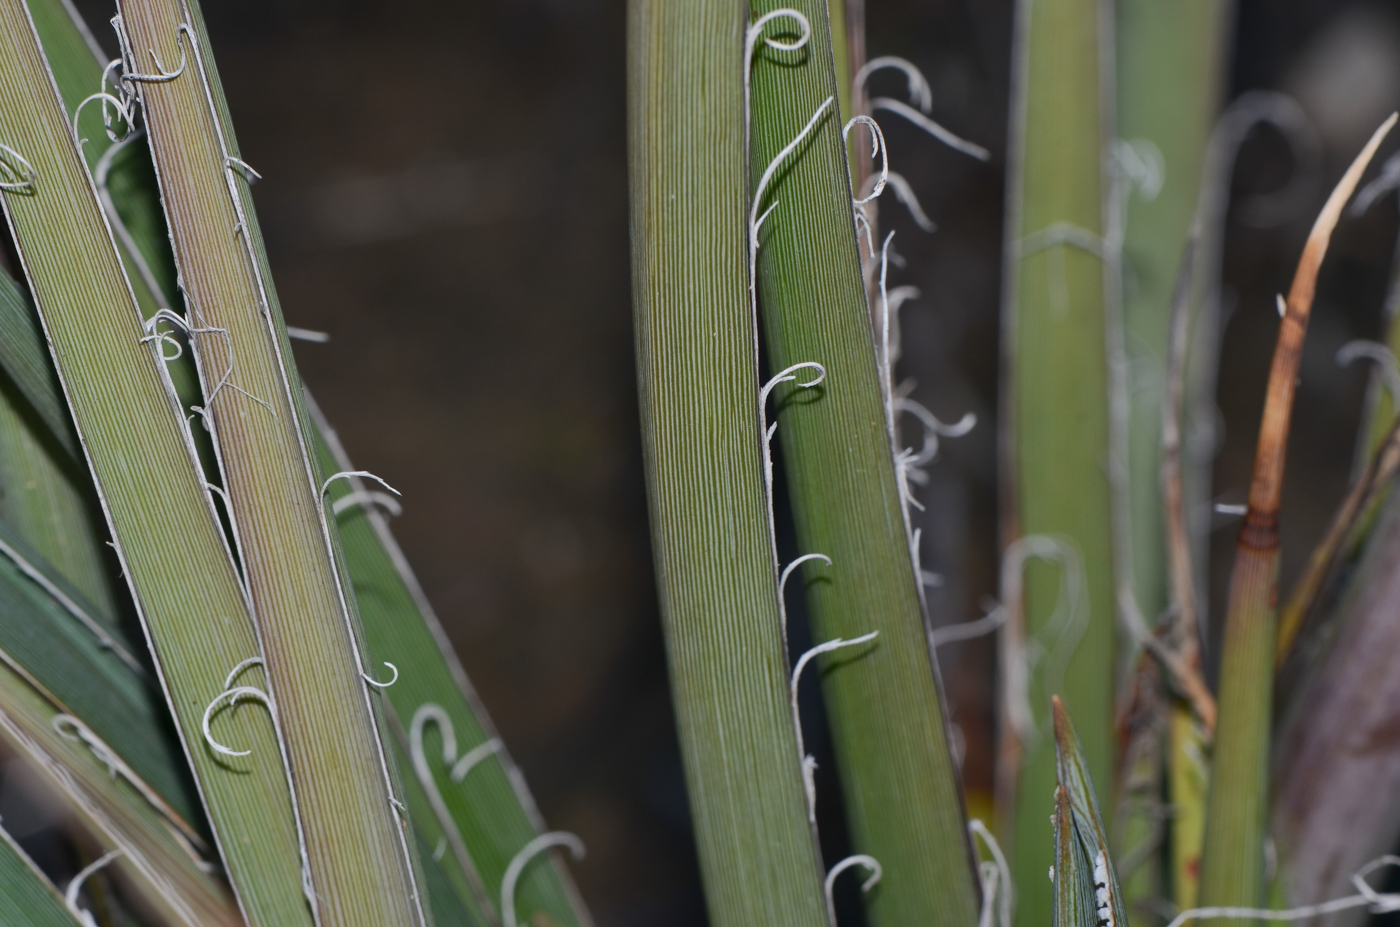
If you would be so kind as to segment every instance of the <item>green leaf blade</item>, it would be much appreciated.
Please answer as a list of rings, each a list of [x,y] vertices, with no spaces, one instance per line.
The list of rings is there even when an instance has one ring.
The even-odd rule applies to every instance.
[[[307,921],[296,837],[278,743],[268,715],[255,709],[221,712],[214,733],[253,753],[223,764],[203,741],[200,724],[206,706],[225,686],[225,675],[239,663],[260,655],[241,588],[179,416],[162,382],[113,244],[28,16],[19,0],[0,4],[0,35],[15,54],[0,56],[0,78],[22,104],[0,110],[0,140],[29,159],[37,175],[33,193],[5,192],[4,206],[93,473],[128,581],[132,585],[162,678],[231,877],[253,924],[293,924]]]

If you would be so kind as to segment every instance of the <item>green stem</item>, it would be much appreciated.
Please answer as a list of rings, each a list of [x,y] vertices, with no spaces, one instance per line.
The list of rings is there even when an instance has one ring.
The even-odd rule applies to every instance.
[[[1017,924],[1031,926],[1052,906],[1051,890],[1044,874],[1054,858],[1044,832],[1054,787],[1054,756],[1049,743],[1049,686],[1056,686],[1079,723],[1088,768],[1095,782],[1112,782],[1115,607],[1109,482],[1105,472],[1109,433],[1105,300],[1104,181],[1101,171],[1106,133],[1101,97],[1100,0],[1023,0],[1018,6],[1015,59],[1016,72],[1008,194],[1005,306],[1006,418],[1007,542],[1030,535],[1050,535],[1075,550],[1083,571],[1082,613],[1065,624],[1057,617],[1061,585],[1047,565],[1027,566],[1023,634],[1047,648],[1028,684],[1030,731],[1020,732],[1024,742],[1003,744],[1003,761],[1023,750],[1015,803],[1014,871],[1019,894]],[[1076,643],[1068,629],[1076,625],[1083,630]],[[1021,603],[1006,603],[1015,616]],[[1004,783],[1012,770],[998,771]]]

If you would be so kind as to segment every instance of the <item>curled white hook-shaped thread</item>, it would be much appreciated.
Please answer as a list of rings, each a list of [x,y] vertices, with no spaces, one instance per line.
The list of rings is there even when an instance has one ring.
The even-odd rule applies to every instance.
[[[223,745],[214,739],[210,727],[213,715],[226,703],[230,707],[242,700],[253,700],[263,703],[271,712],[275,711],[270,697],[263,690],[249,686],[239,686],[221,692],[207,707],[202,717],[202,731],[206,743],[218,753],[229,756],[246,756],[251,754],[251,750],[237,751]]]
[[[824,381],[827,372],[821,363],[808,361],[792,365],[775,375],[760,389],[758,403],[762,433],[761,450],[769,509],[770,525],[772,521],[772,495],[773,483],[771,441],[777,427],[777,423],[768,424],[767,413],[767,400],[769,395],[778,384],[797,380],[796,372],[806,369],[815,369],[818,375],[807,383],[798,382],[796,387],[802,389],[815,387]],[[774,555],[776,570],[776,551]]]
[[[1091,231],[1067,222],[1057,222],[1047,227],[1028,234],[1017,245],[1018,257],[1024,257],[1042,250],[1059,246],[1073,247],[1091,254],[1101,259],[1105,259],[1107,255],[1107,247],[1102,237]]]
[[[423,745],[423,734],[427,723],[431,721],[437,725],[443,740],[443,764],[450,765],[457,759],[457,747],[454,726],[450,718],[442,707],[434,703],[423,703],[414,713],[410,727],[410,751],[417,767],[420,756],[426,761]],[[423,772],[428,772],[425,765]]]
[[[834,909],[834,885],[838,876],[847,870],[857,866],[861,866],[871,872],[861,884],[862,893],[868,892],[882,879],[883,871],[881,865],[874,857],[864,854],[855,854],[841,860],[833,866],[826,876],[824,886],[828,909]]]
[[[442,764],[455,768],[454,763],[461,765],[457,752],[458,747],[453,722],[443,707],[434,703],[423,703],[414,711],[409,730],[409,753],[415,776],[426,793],[435,817],[443,831],[443,838],[459,867],[483,905],[489,905],[489,895],[464,841],[460,828],[447,806],[429,763],[425,748],[424,737],[426,727],[430,722],[437,726],[442,738]]]
[[[877,154],[881,155],[881,169],[870,193],[854,200],[854,205],[861,206],[877,198],[883,191],[889,176],[889,166],[887,145],[880,127],[873,118],[863,115],[856,115],[843,127],[843,140],[847,139],[852,129],[858,124],[867,126],[871,133],[871,158]]]
[[[1011,919],[1014,902],[1014,887],[1008,862],[996,838],[987,826],[980,819],[972,818],[968,824],[969,830],[981,840],[993,857],[993,862],[984,865],[990,866],[999,875],[995,880],[996,909],[998,927],[1011,927]],[[990,919],[986,916],[991,907],[991,900],[984,891],[983,904],[983,927],[990,927]]]
[[[242,173],[250,185],[254,182],[263,179],[262,175],[246,162],[239,158],[231,156],[227,156],[225,160],[226,168],[235,169]]]
[[[809,553],[796,558],[785,567],[781,574],[779,582],[779,596],[783,597],[786,583],[793,572],[805,562],[819,560],[829,567],[832,563],[831,559],[826,555],[819,553]]]
[[[880,341],[877,362],[886,415],[887,432],[892,452],[896,449],[895,414],[894,408],[892,334],[893,313],[887,281],[890,247],[895,234],[892,230],[886,236],[881,247],[878,288],[880,307]]]
[[[89,140],[79,136],[79,122],[83,109],[92,102],[101,101],[102,107],[104,131],[112,142],[122,141],[134,131],[134,118],[123,100],[103,90],[84,98],[75,109],[72,120],[73,137],[78,139],[79,147]],[[115,107],[122,120],[126,123],[126,131],[119,135],[115,133],[109,107]]]
[[[110,86],[120,95],[126,96],[126,91],[123,87],[119,75],[113,80],[113,74],[121,69],[124,63],[122,58],[118,57],[108,62],[103,71],[99,85],[99,89],[104,89]]]
[[[988,150],[979,145],[961,138],[917,110],[898,100],[883,97],[871,100],[870,105],[871,110],[883,109],[901,116],[948,146],[981,161],[987,161],[991,158]]]
[[[1088,617],[1083,605],[1084,571],[1078,548],[1068,539],[1043,535],[1026,535],[1009,544],[1003,558],[1000,582],[1002,603],[1021,602],[1025,564],[1032,558],[1058,564],[1061,568],[1062,576],[1056,608],[1036,635],[1022,644],[1022,653],[1011,655],[1006,664],[1006,708],[1008,719],[1024,743],[1037,735],[1041,731],[1034,718],[1029,699],[1030,675],[1042,659],[1049,658],[1043,680],[1047,704],[1051,695],[1062,690],[1064,670],[1084,634]]]
[[[811,388],[821,384],[825,380],[826,370],[821,363],[813,361],[806,361],[789,366],[775,375],[761,388],[759,396],[760,406],[766,407],[767,398],[776,386],[784,382],[797,381],[797,372],[803,370],[813,370],[817,371],[817,376],[808,382],[800,382],[795,385],[801,389]]]
[[[184,73],[187,63],[185,46],[182,40],[187,30],[186,25],[182,24],[177,30],[177,44],[181,55],[179,67],[173,71],[167,71],[154,49],[148,49],[148,53],[151,57],[156,67],[156,72],[151,74],[125,73],[121,76],[121,80],[136,83],[163,83],[173,81]]]
[[[930,113],[932,106],[932,93],[930,85],[920,69],[911,62],[903,58],[895,56],[881,56],[869,60],[858,70],[853,80],[853,85],[858,95],[864,92],[869,76],[877,70],[886,69],[900,70],[906,77],[909,97],[912,104],[924,113]]]
[[[586,850],[582,841],[575,835],[569,832],[557,831],[539,835],[527,843],[510,861],[501,883],[501,910],[503,927],[519,927],[515,907],[515,895],[518,882],[525,869],[532,860],[545,851],[555,847],[567,847],[576,861],[584,858]]]
[[[451,768],[449,777],[453,783],[460,783],[475,768],[485,760],[501,752],[504,746],[502,740],[496,736],[464,753]]]
[[[37,174],[33,167],[26,158],[10,146],[0,143],[0,191],[25,194],[33,194],[36,188]],[[10,159],[14,160],[17,164],[9,163]]]
[[[1144,201],[1151,202],[1159,195],[1165,180],[1165,159],[1159,147],[1148,138],[1136,138],[1131,140],[1117,139],[1112,147],[1114,165],[1121,176]]]
[[[168,363],[178,359],[183,355],[184,348],[181,342],[172,336],[172,332],[159,330],[159,323],[165,321],[188,335],[205,329],[193,329],[188,320],[168,308],[160,308],[149,318],[144,321],[142,326],[147,335],[139,339],[141,343],[155,342],[162,359]],[[173,344],[176,350],[174,354],[167,354],[164,350],[164,344]]]
[[[743,122],[746,165],[745,176],[749,175],[747,164],[750,151],[752,61],[757,40],[768,23],[781,18],[793,19],[802,28],[799,38],[791,43],[765,38],[765,44],[778,51],[793,51],[801,49],[810,40],[811,28],[808,18],[799,11],[789,8],[781,8],[764,14],[746,30],[743,65]]]
[[[373,687],[382,689],[390,687],[398,681],[399,676],[399,672],[396,666],[392,663],[384,661],[384,665],[392,670],[393,675],[391,679],[386,682],[380,682],[375,680],[362,670],[360,674],[365,682]]]
[[[226,678],[224,686],[226,690],[233,686],[234,681],[245,670],[253,666],[266,666],[262,657],[251,657],[239,662],[230,672]]]
[[[372,490],[356,490],[334,501],[331,514],[338,515],[350,508],[357,506],[363,506],[367,509],[377,506],[396,518],[404,513],[402,506],[395,497],[383,492]]]
[[[849,640],[839,638],[811,647],[800,656],[791,674],[789,690],[791,714],[795,730],[799,755],[802,759],[808,803],[809,820],[814,822],[816,798],[814,777],[807,774],[808,761],[811,760],[811,768],[815,770],[815,761],[806,754],[798,701],[798,692],[802,673],[808,664],[819,655],[840,649],[870,642],[878,636],[878,630]]]
[[[96,927],[94,919],[89,911],[78,907],[78,894],[84,882],[92,875],[109,864],[118,857],[124,854],[125,850],[120,847],[107,852],[92,863],[80,870],[69,883],[64,894],[65,905],[84,927]]]
[[[333,482],[340,479],[347,479],[356,477],[372,479],[396,496],[402,496],[402,494],[380,477],[368,471],[360,470],[353,471],[342,471],[334,474],[326,479],[323,483],[320,490],[320,496],[324,497],[326,491]]]
[[[331,335],[326,332],[288,325],[285,330],[289,340],[297,340],[323,344],[331,341]]]
[[[885,176],[886,183],[897,199],[906,209],[917,226],[925,232],[932,233],[937,230],[937,225],[926,214],[906,178],[897,172],[888,171]],[[876,175],[870,175],[862,186],[862,193],[866,193],[876,182]]]
[[[864,239],[868,255],[874,258],[873,235],[873,227],[869,217],[863,207],[857,205],[853,210],[858,249],[860,242]],[[868,183],[874,178],[867,178]]]
[[[955,438],[965,436],[975,427],[977,420],[975,413],[967,412],[955,423],[950,424],[941,422],[933,413],[920,403],[908,397],[898,397],[894,400],[895,412],[911,414],[918,419],[923,428],[923,442],[921,447],[909,461],[911,466],[918,467],[932,462],[937,456],[940,437]]]
[[[1377,364],[1377,370],[1395,408],[1400,409],[1400,365],[1390,348],[1383,343],[1362,339],[1347,342],[1336,354],[1336,362],[1345,367],[1360,357],[1369,360]]]
[[[776,201],[760,217],[759,210],[768,184],[782,164],[803,142],[834,102],[835,97],[828,97],[818,108],[804,127],[769,163],[755,188],[750,214],[749,232],[750,231],[751,285],[756,257],[759,245],[759,230],[763,220],[776,206]]]
[[[929,632],[929,640],[932,647],[936,648],[945,644],[968,640],[994,632],[1004,624],[1006,619],[1005,609],[998,605],[981,618],[938,627]]]
[[[798,10],[790,8],[781,8],[764,14],[751,25],[746,33],[745,60],[745,70],[751,65],[753,52],[758,38],[767,24],[775,20],[784,18],[795,20],[801,30],[799,37],[791,42],[785,42],[764,36],[764,43],[775,50],[784,51],[792,51],[799,50],[807,44],[811,37],[811,26],[807,17]]]

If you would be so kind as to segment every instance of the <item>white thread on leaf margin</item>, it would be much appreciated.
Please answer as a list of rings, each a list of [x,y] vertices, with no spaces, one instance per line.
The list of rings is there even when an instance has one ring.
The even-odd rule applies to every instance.
[[[1006,616],[1005,609],[998,603],[994,608],[986,613],[982,618],[941,626],[930,631],[929,637],[931,645],[935,649],[945,644],[968,640],[996,631],[1004,624]]]
[[[814,388],[825,381],[826,371],[823,365],[813,360],[792,365],[772,377],[760,390],[758,396],[759,417],[761,432],[761,446],[770,528],[774,520],[773,503],[773,480],[771,446],[771,439],[777,428],[776,421],[770,427],[767,417],[767,398],[780,383],[798,381],[797,373],[804,370],[815,370],[817,375],[808,382],[797,382],[796,386],[800,389]]]
[[[795,665],[791,676],[789,690],[791,711],[796,734],[799,756],[803,762],[808,801],[809,821],[815,824],[815,788],[811,776],[806,773],[808,762],[813,760],[806,753],[798,703],[798,692],[802,672],[813,659],[822,654],[872,641],[878,636],[879,631],[873,631],[850,640],[839,638],[814,646],[802,654]]]
[[[759,231],[764,221],[778,204],[777,199],[760,216],[759,209],[768,184],[782,164],[803,142],[834,102],[835,97],[828,97],[818,108],[801,131],[771,161],[760,178],[753,194],[749,220],[749,280],[751,296],[751,306],[756,312],[756,264],[759,247]]]
[[[1351,876],[1351,880],[1358,894],[1316,904],[1278,910],[1241,907],[1212,907],[1188,909],[1179,913],[1166,927],[1179,927],[1196,918],[1219,918],[1282,921],[1299,920],[1358,907],[1368,907],[1372,915],[1400,911],[1400,894],[1379,893],[1366,882],[1366,876],[1378,869],[1388,866],[1400,866],[1400,856],[1385,855],[1370,861]]]
[[[0,143],[0,191],[30,195],[36,191],[37,174],[26,158],[10,146]],[[10,159],[18,163],[11,164]]]
[[[251,750],[240,751],[231,749],[215,740],[210,729],[212,718],[225,703],[230,707],[235,706],[239,701],[248,700],[258,701],[267,707],[270,713],[276,713],[270,696],[262,690],[249,686],[239,686],[222,691],[207,707],[203,715],[201,725],[205,741],[215,752],[229,756],[246,756],[251,754]]]
[[[961,138],[917,110],[900,101],[890,98],[882,97],[871,100],[870,105],[871,110],[883,109],[901,116],[950,147],[981,161],[989,161],[990,153],[981,146]]]
[[[568,832],[558,831],[543,834],[529,841],[511,860],[502,879],[501,890],[501,910],[503,927],[519,927],[515,907],[515,891],[520,877],[529,863],[541,853],[555,847],[567,847],[576,861],[585,857],[586,850],[582,841],[575,835]]]
[[[1336,362],[1345,367],[1360,357],[1372,361],[1377,365],[1377,372],[1391,399],[1392,407],[1400,410],[1400,366],[1390,348],[1383,343],[1362,339],[1347,342],[1336,354]]]
[[[452,782],[459,782],[482,759],[502,751],[500,741],[494,738],[475,748],[459,759],[454,724],[443,707],[435,703],[423,703],[415,710],[410,724],[409,737],[409,751],[414,773],[427,795],[434,814],[443,830],[445,840],[460,868],[478,895],[481,905],[489,904],[487,893],[455,819],[448,808],[429,765],[424,743],[425,730],[429,723],[436,724],[442,737],[442,763],[451,768]],[[470,766],[463,766],[469,758],[473,760]]]
[[[881,158],[881,169],[878,175],[871,175],[875,180],[873,188],[869,193],[854,199],[853,204],[858,207],[867,204],[881,195],[890,175],[888,149],[883,134],[878,124],[870,116],[856,115],[843,127],[843,140],[847,140],[851,131],[856,125],[865,125],[871,133],[871,158],[878,154]]]
[[[384,661],[384,665],[392,671],[393,675],[391,679],[386,682],[380,682],[375,680],[361,670],[361,676],[366,683],[376,688],[384,689],[394,685],[398,680],[399,676],[399,672],[395,664]]]
[[[903,58],[895,56],[882,56],[868,60],[857,72],[853,80],[853,84],[857,95],[863,93],[869,76],[877,70],[886,69],[900,70],[906,78],[909,97],[914,106],[927,115],[932,109],[932,91],[927,79],[914,64]]]
[[[501,752],[504,747],[502,740],[497,737],[493,737],[463,754],[452,767],[448,777],[455,783],[459,783],[475,768],[488,758]]]
[[[841,860],[832,867],[825,878],[824,887],[828,910],[834,910],[834,885],[838,876],[847,870],[860,865],[871,872],[860,885],[862,893],[869,892],[882,878],[883,870],[880,864],[874,857],[864,854],[854,854]]]
[[[117,142],[125,140],[134,130],[134,117],[122,100],[111,94],[101,91],[84,98],[75,109],[72,121],[73,134],[80,148],[89,140],[79,136],[79,122],[83,110],[89,103],[102,100],[104,129],[110,141]],[[112,123],[108,106],[114,106],[128,128],[119,137],[111,127]]]
[[[253,657],[244,660],[237,664],[230,672],[226,678],[224,686],[226,690],[232,687],[235,679],[245,670],[255,665],[262,666],[266,666],[262,657]]]
[[[829,567],[832,563],[831,559],[822,553],[809,553],[796,558],[785,567],[780,576],[778,587],[778,594],[780,606],[780,617],[784,640],[786,640],[786,633],[787,627],[785,601],[785,586],[791,574],[804,563],[819,560]]]
[[[320,490],[320,497],[324,497],[326,491],[333,482],[340,479],[346,479],[354,477],[366,478],[374,480],[396,496],[402,496],[402,494],[380,477],[368,471],[360,470],[338,472],[327,478],[323,483]]]
[[[363,506],[367,509],[373,506],[377,506],[389,514],[396,517],[402,515],[403,511],[402,506],[395,497],[383,492],[371,490],[355,490],[336,500],[331,507],[332,514],[337,515],[355,506]]]
[[[997,927],[1011,927],[1011,919],[1014,902],[1014,887],[1008,862],[996,838],[981,820],[976,818],[969,820],[968,826],[971,833],[980,838],[991,854],[994,860],[980,863],[982,882],[982,906],[979,927],[992,927],[992,914],[995,900]]]
[[[937,226],[924,211],[907,179],[900,173],[890,170],[885,178],[889,188],[893,191],[896,198],[909,212],[915,223],[925,232],[932,233],[937,230]],[[864,181],[861,189],[862,195],[872,188],[878,179],[873,174]]]
[[[121,847],[108,852],[92,863],[80,870],[69,883],[64,894],[65,905],[84,927],[97,927],[90,911],[78,907],[77,900],[78,893],[86,879],[126,852]]]
[[[1083,604],[1084,568],[1077,547],[1067,539],[1042,535],[1025,535],[1009,545],[1003,558],[1000,582],[1002,609],[1010,602],[1022,602],[1023,574],[1027,561],[1034,558],[1059,564],[1063,572],[1056,607],[1038,634],[1024,641],[1003,639],[1007,648],[1005,690],[1005,709],[1008,721],[1023,743],[1028,743],[1041,733],[1030,704],[1030,676],[1043,660],[1047,662],[1043,678],[1045,700],[1062,689],[1064,672],[1087,627],[1088,616]]]

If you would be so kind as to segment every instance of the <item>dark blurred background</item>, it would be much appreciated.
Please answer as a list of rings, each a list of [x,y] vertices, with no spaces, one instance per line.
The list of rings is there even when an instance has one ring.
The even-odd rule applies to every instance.
[[[266,177],[254,190],[288,323],[331,333],[328,345],[298,344],[300,368],[355,460],[403,490],[406,510],[394,527],[480,693],[526,774],[550,826],[581,834],[590,854],[573,870],[602,927],[704,924],[651,573],[635,404],[626,212],[624,3],[620,0],[519,0],[498,4],[430,0],[206,0],[204,8],[245,158]],[[974,410],[982,421],[969,437],[947,441],[922,494],[925,561],[946,580],[930,601],[937,624],[974,618],[993,589],[997,558],[994,429],[1011,0],[868,0],[868,52],[901,55],[920,65],[934,88],[934,119],[995,152],[989,165],[963,158],[893,119],[884,119],[894,167],[910,180],[940,231],[925,235],[894,205],[881,213],[907,262],[894,282],[919,286],[923,297],[904,309],[904,375],[917,380],[916,397],[947,421]],[[1321,0],[1240,2],[1229,97],[1257,87],[1291,92],[1315,123],[1326,156],[1311,199],[1284,222],[1262,229],[1231,215],[1224,278],[1229,307],[1219,396],[1226,434],[1215,473],[1221,500],[1242,501],[1277,321],[1272,296],[1286,289],[1305,234],[1324,195],[1371,129],[1400,102],[1400,6]],[[1366,372],[1334,366],[1335,349],[1355,337],[1377,337],[1397,222],[1393,197],[1339,228],[1322,278],[1304,365],[1284,507],[1285,581],[1305,556],[1347,484]],[[943,665],[973,800],[991,786],[991,639],[949,647]],[[1294,167],[1283,138],[1261,130],[1246,143],[1233,185],[1236,199],[1281,187]],[[94,24],[111,13],[97,0],[79,4]],[[1231,531],[1217,531],[1216,555],[1228,553]],[[875,89],[902,92],[894,76],[882,75]]]

